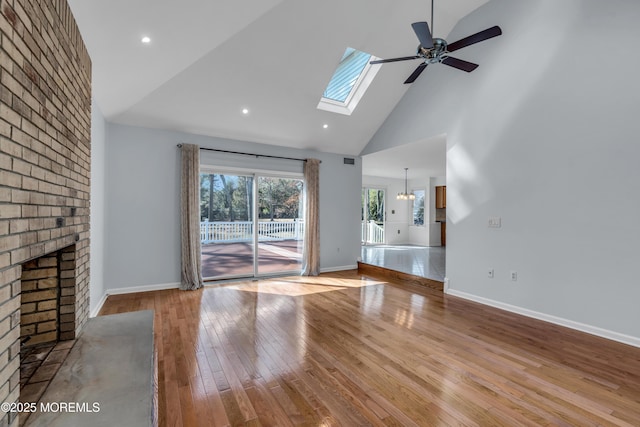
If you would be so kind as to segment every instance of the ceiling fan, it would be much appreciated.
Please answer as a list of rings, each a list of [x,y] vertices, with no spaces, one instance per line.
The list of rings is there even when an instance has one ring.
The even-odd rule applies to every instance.
[[[402,57],[370,61],[370,64],[376,64],[417,59],[422,59],[425,61],[417,67],[404,83],[405,84],[413,83],[429,64],[441,63],[467,72],[471,72],[477,68],[478,64],[473,63],[449,56],[450,53],[473,44],[498,36],[502,34],[502,29],[498,26],[494,26],[449,44],[443,38],[433,38],[428,23],[423,21],[413,23],[412,27],[420,43],[415,56]],[[432,22],[431,27],[433,29],[433,2],[432,0],[431,15]]]

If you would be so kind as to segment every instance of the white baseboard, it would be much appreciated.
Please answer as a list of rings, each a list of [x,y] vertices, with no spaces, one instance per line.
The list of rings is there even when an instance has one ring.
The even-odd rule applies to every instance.
[[[453,289],[447,289],[444,293],[462,298],[518,314],[528,317],[533,318],[587,333],[640,348],[640,338],[627,335],[574,321],[535,311],[482,297]]]
[[[92,318],[97,316],[107,299],[109,295],[129,294],[130,293],[145,292],[179,288],[181,283],[167,283],[165,284],[149,285],[137,286],[133,287],[121,288],[107,289],[98,303],[90,313],[90,317]]]
[[[114,295],[134,293],[143,292],[155,291],[160,290],[175,289],[180,287],[180,283],[178,282],[176,283],[170,283],[151,285],[134,286],[134,287],[119,288],[107,289],[106,292],[107,295]]]
[[[96,306],[90,313],[90,317],[92,318],[97,316],[98,315],[108,296],[109,295],[105,292]]]
[[[320,273],[324,273],[342,271],[349,270],[353,270],[358,268],[356,263],[356,265],[340,266],[336,267],[322,268],[320,269]]]

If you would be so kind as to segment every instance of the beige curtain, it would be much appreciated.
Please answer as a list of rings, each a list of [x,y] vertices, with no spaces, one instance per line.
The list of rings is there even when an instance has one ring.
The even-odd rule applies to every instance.
[[[302,274],[309,276],[317,276],[319,273],[320,260],[319,253],[320,249],[319,242],[319,170],[320,160],[316,159],[307,159],[304,166],[304,174],[306,194],[305,195],[305,233],[303,253],[303,267]]]
[[[199,216],[199,146],[190,144],[183,144],[181,148],[181,237],[181,290],[194,290],[203,286],[201,267],[200,227]]]

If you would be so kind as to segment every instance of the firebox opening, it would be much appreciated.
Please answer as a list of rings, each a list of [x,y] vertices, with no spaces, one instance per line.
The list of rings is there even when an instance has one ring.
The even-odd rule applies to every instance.
[[[76,258],[76,247],[74,245],[26,262],[22,266],[21,284],[20,337],[20,383],[21,387],[20,400],[24,402],[36,402],[51,380],[74,343],[76,327]]]

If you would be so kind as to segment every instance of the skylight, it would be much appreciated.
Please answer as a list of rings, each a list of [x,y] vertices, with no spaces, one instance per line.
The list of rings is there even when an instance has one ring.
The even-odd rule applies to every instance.
[[[348,47],[345,51],[330,81],[325,90],[318,106],[319,109],[330,111],[342,114],[350,115],[373,79],[379,68],[370,66],[369,61],[373,60],[377,58],[367,53]]]
[[[352,48],[347,48],[322,97],[340,102],[345,102],[352,90],[355,84],[368,62],[371,55]]]

